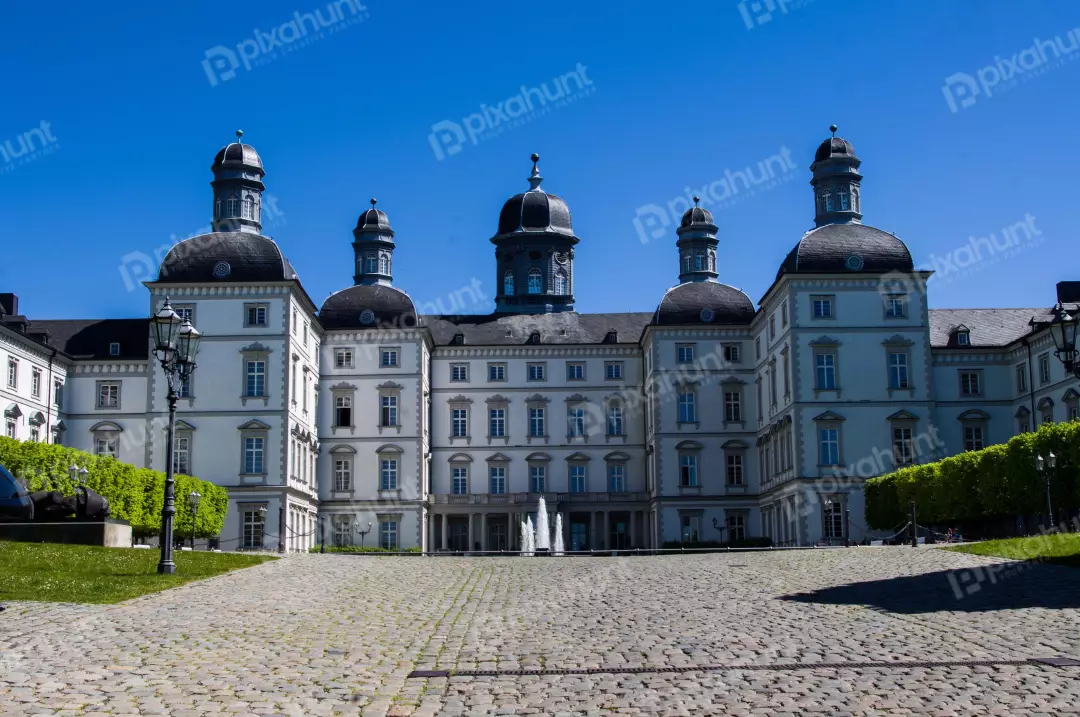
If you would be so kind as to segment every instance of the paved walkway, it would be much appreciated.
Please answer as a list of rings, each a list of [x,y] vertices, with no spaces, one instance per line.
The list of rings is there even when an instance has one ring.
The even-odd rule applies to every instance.
[[[897,547],[637,558],[485,559],[300,555],[110,607],[12,603],[0,616],[0,715],[77,714],[445,715],[494,714],[797,715],[801,714],[1080,715],[1080,668],[1016,665],[641,672],[636,674],[498,676],[406,679],[412,669],[485,670],[664,667],[860,661],[996,661],[1080,654],[1080,570],[1041,565],[1002,573],[997,561],[934,550]]]

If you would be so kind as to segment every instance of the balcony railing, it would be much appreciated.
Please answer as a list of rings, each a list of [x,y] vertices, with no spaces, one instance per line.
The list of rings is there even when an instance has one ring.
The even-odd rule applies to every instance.
[[[535,506],[541,497],[552,507],[560,503],[622,503],[647,501],[649,497],[647,492],[578,492],[573,493],[516,493],[494,494],[430,494],[428,498],[429,504],[450,505],[526,505]]]

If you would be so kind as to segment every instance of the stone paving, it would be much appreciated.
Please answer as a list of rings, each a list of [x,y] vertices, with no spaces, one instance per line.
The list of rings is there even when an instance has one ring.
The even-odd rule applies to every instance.
[[[989,573],[1000,561],[922,548],[893,547],[624,558],[402,558],[300,555],[108,607],[11,602],[0,616],[0,714],[229,715],[487,715],[526,714],[595,715],[820,715],[1080,715],[1080,668],[1026,664],[697,671],[406,679],[412,669],[487,670],[768,665],[850,661],[1007,660],[1080,654],[1080,570],[1042,565]]]

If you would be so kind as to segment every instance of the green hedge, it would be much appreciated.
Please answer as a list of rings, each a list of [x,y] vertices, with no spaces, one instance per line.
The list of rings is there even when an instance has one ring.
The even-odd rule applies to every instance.
[[[165,476],[162,472],[122,463],[113,458],[94,455],[64,446],[33,442],[23,442],[0,436],[0,463],[14,475],[25,480],[31,492],[44,490],[57,491],[67,496],[75,495],[75,485],[69,476],[68,468],[73,464],[88,469],[87,486],[108,499],[112,517],[130,522],[136,535],[154,535],[160,532]],[[174,527],[177,536],[190,536],[192,515],[187,502],[187,495],[194,490],[201,494],[196,533],[200,538],[218,536],[224,524],[228,505],[228,497],[226,489],[190,476],[179,475],[175,477],[176,513]]]
[[[1080,464],[1080,420],[1066,423],[1044,425],[1034,433],[1025,433],[1011,439],[1008,443],[991,446],[980,451],[965,452],[934,463],[912,466],[867,481],[865,485],[865,516],[868,527],[879,530],[888,530],[909,520],[911,501],[915,502],[920,523],[935,524],[1020,515],[1044,514],[1046,510],[1046,486],[1044,477],[1036,470],[1035,455],[1047,456],[1051,450],[1057,457],[1057,468],[1051,473],[1051,494],[1056,517],[1071,515],[1080,504],[1080,485],[1077,480],[1077,468]]]

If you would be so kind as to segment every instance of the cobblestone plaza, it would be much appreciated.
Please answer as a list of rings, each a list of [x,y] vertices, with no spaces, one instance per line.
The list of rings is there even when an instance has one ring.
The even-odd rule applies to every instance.
[[[109,714],[411,715],[506,714],[784,715],[813,714],[1051,715],[1080,714],[1080,667],[1052,667],[1025,659],[1080,655],[1080,571],[1040,564],[988,571],[1003,561],[934,550],[895,547],[612,558],[385,558],[302,554],[112,606],[8,603],[0,621],[0,715]],[[954,664],[807,668],[807,662],[930,662]],[[409,678],[413,670],[486,671],[496,675]],[[594,674],[508,674],[509,672],[607,668]]]

